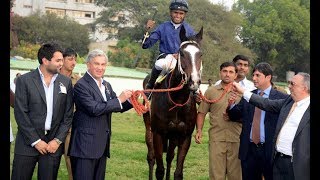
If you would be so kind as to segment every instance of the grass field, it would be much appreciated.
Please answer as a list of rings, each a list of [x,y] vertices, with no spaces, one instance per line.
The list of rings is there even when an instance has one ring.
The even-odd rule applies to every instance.
[[[123,113],[114,113],[112,119],[112,132],[113,132],[111,140],[111,158],[107,160],[106,179],[111,180],[137,180],[148,179],[148,164],[146,160],[147,149],[144,138],[145,129],[142,117],[137,115],[137,113],[133,110]],[[199,145],[194,142],[192,138],[192,143],[186,158],[184,165],[184,179],[189,180],[204,180],[208,179],[208,136],[207,132],[208,128],[208,119],[206,119],[203,131],[204,132],[203,143]],[[67,171],[64,159],[62,156],[58,177],[59,180],[67,180],[68,178]],[[17,127],[14,117],[12,107],[10,110],[11,115],[10,118],[12,125],[14,136],[16,135]],[[10,163],[10,169],[11,171],[13,157],[14,143],[11,144]],[[176,162],[174,158],[174,160],[172,164],[171,174],[172,180]],[[36,168],[32,179],[36,180]],[[165,153],[164,158],[165,160]]]

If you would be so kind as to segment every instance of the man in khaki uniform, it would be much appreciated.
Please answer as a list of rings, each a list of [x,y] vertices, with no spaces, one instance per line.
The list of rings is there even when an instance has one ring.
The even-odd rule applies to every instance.
[[[81,77],[73,72],[73,70],[77,62],[76,63],[77,58],[77,54],[74,50],[70,48],[66,48],[63,54],[63,65],[61,69],[60,68],[60,73],[72,79],[72,85],[73,87],[76,83]],[[68,132],[66,137],[65,144],[64,155],[68,172],[69,178],[69,180],[72,180],[73,178],[72,174],[71,167],[70,157],[67,155],[70,141],[71,131],[71,127]]]
[[[197,131],[195,137],[196,143],[200,144],[202,137],[202,130],[206,114],[209,112],[210,122],[210,127],[208,131],[209,137],[209,176],[211,180],[225,180],[226,178],[229,180],[241,180],[242,175],[241,172],[241,164],[238,158],[239,144],[240,140],[239,138],[242,126],[241,123],[229,121],[226,111],[228,107],[228,102],[231,92],[231,84],[237,76],[237,66],[232,62],[225,62],[220,65],[220,77],[222,81],[218,84],[207,89],[204,95],[208,100],[218,100],[217,102],[211,103],[206,101],[202,101],[199,106],[196,125]],[[240,97],[235,101],[239,103]],[[219,101],[220,95],[222,97]]]

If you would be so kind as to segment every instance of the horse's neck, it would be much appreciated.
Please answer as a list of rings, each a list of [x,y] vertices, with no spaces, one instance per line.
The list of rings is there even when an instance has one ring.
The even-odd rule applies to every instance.
[[[166,84],[167,88],[173,88],[179,86],[181,84],[183,76],[179,70],[178,65],[177,63],[176,66],[172,72],[168,74],[168,76],[166,78]]]
[[[166,84],[167,88],[175,88],[180,86],[183,79],[183,76],[179,70],[177,66],[179,65],[177,65],[171,75],[171,73],[170,73],[167,78]],[[170,94],[171,98],[175,101],[182,101],[181,103],[188,100],[190,93],[190,91],[186,84],[184,84],[182,89],[176,91],[170,92]]]

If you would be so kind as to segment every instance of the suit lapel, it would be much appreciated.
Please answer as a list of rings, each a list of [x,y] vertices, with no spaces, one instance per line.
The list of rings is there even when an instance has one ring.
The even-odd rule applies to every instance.
[[[97,95],[98,94],[102,100],[103,102],[104,100],[104,99],[102,95],[100,90],[99,89],[99,88],[93,78],[87,73],[84,75],[84,77],[87,81],[89,85],[93,88]]]
[[[295,137],[296,138],[297,136],[302,130],[309,121],[310,119],[310,104],[309,106],[302,117],[302,118],[298,126],[298,128],[296,132]]]
[[[109,100],[111,99],[111,91],[110,90],[111,88],[107,82],[108,81],[103,80],[103,84],[105,87],[105,89],[106,99]]]
[[[60,77],[59,74],[54,82],[53,98],[53,113],[56,114],[54,111],[56,109],[55,106],[57,102],[58,98],[58,96],[60,89],[59,84],[60,86]]]
[[[41,80],[38,68],[35,71],[34,69],[33,77],[33,81],[38,91],[39,91],[40,95],[46,105],[46,98],[44,89],[42,80]]]
[[[249,103],[248,102],[249,106],[249,109],[250,113],[249,114],[251,115],[250,120],[252,124],[253,120],[253,119],[255,111],[255,106]],[[257,94],[257,89],[254,90],[250,92],[254,93],[252,94]]]

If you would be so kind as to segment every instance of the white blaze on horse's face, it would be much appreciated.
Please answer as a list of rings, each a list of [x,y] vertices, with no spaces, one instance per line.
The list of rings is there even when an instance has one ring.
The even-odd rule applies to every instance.
[[[200,86],[201,79],[202,63],[200,65],[200,70],[197,70],[197,62],[195,61],[198,61],[196,54],[200,52],[200,50],[199,48],[195,46],[190,44],[191,45],[187,45],[187,46],[184,50],[188,52],[189,52],[191,58],[190,58],[192,66],[191,77],[192,85],[191,83],[189,89],[196,91]]]

